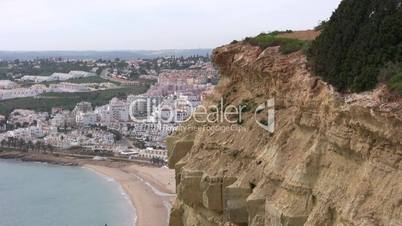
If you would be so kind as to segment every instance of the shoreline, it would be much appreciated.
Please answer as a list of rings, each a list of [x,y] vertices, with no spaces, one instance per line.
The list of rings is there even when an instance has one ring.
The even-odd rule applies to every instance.
[[[109,177],[113,178],[116,182],[120,184],[130,199],[134,208],[136,220],[135,226],[151,226],[158,225],[162,226],[168,224],[170,209],[176,194],[162,192],[159,190],[154,182],[146,180],[143,178],[137,175],[132,171],[127,172],[127,167],[123,169],[88,164],[83,166],[86,168]]]
[[[174,171],[166,168],[158,168],[145,164],[142,165],[129,162],[123,162],[107,160],[105,161],[97,161],[87,158],[80,158],[73,156],[67,156],[55,154],[23,153],[19,152],[0,152],[0,159],[12,159],[30,162],[43,162],[56,165],[69,166],[79,166],[111,178],[117,182],[128,196],[132,205],[135,216],[134,226],[152,226],[156,225],[161,226],[168,225],[170,210],[176,197],[175,190],[175,180]]]
[[[119,189],[121,189],[124,195],[128,197],[128,201],[130,204],[132,208],[134,217],[133,222],[133,226],[137,226],[138,216],[138,214],[134,203],[128,192],[122,185],[119,181],[115,180],[114,178],[100,172],[90,167],[90,165],[83,165],[82,168],[100,176],[105,178],[109,180],[113,180],[119,187]]]

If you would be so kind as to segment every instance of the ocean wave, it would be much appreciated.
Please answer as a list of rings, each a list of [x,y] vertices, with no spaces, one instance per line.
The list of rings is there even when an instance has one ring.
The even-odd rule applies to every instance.
[[[134,217],[133,218],[133,225],[137,225],[138,216],[137,215],[137,211],[130,197],[124,189],[121,184],[117,182],[114,178],[111,177],[101,173],[95,170],[84,166],[83,168],[88,170],[92,172],[101,177],[107,181],[115,184],[116,185],[117,185],[121,195],[122,195],[124,199],[128,201],[128,203],[132,209],[133,210],[132,212]]]

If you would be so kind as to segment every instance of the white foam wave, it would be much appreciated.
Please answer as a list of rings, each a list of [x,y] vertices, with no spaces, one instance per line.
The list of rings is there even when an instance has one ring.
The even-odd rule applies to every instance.
[[[155,194],[161,197],[175,197],[176,195],[174,194],[162,192],[153,186],[153,185],[146,181],[141,177],[137,175],[134,175],[135,177],[146,185],[151,188],[151,189],[154,193]]]

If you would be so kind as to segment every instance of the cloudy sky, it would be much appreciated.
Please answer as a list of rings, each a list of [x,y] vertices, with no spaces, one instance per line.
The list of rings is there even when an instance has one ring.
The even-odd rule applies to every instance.
[[[291,29],[296,30],[312,28],[321,20],[329,18],[334,9],[338,6],[341,0],[247,0],[101,0],[0,0],[0,50],[126,50],[211,48],[264,31]]]

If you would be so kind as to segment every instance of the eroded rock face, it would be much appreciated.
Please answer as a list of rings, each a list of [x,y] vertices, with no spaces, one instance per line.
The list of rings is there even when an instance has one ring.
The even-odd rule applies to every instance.
[[[178,197],[171,216],[170,226],[223,226],[246,225],[256,226],[379,225],[402,226],[402,133],[401,102],[387,103],[379,102],[374,93],[366,93],[362,103],[357,99],[350,101],[351,97],[339,94],[308,71],[305,58],[300,52],[285,56],[279,53],[277,48],[269,48],[263,51],[255,47],[239,44],[234,44],[215,49],[214,62],[220,69],[222,78],[213,95],[206,99],[204,105],[215,104],[223,97],[226,104],[239,105],[246,102],[254,108],[245,110],[242,123],[232,125],[227,122],[219,122],[218,126],[229,126],[236,129],[227,131],[199,130],[184,130],[168,139],[169,166],[176,171]],[[275,132],[271,134],[256,124],[254,115],[255,107],[271,98],[275,98],[276,126]],[[199,128],[207,125],[190,122],[183,126]]]

